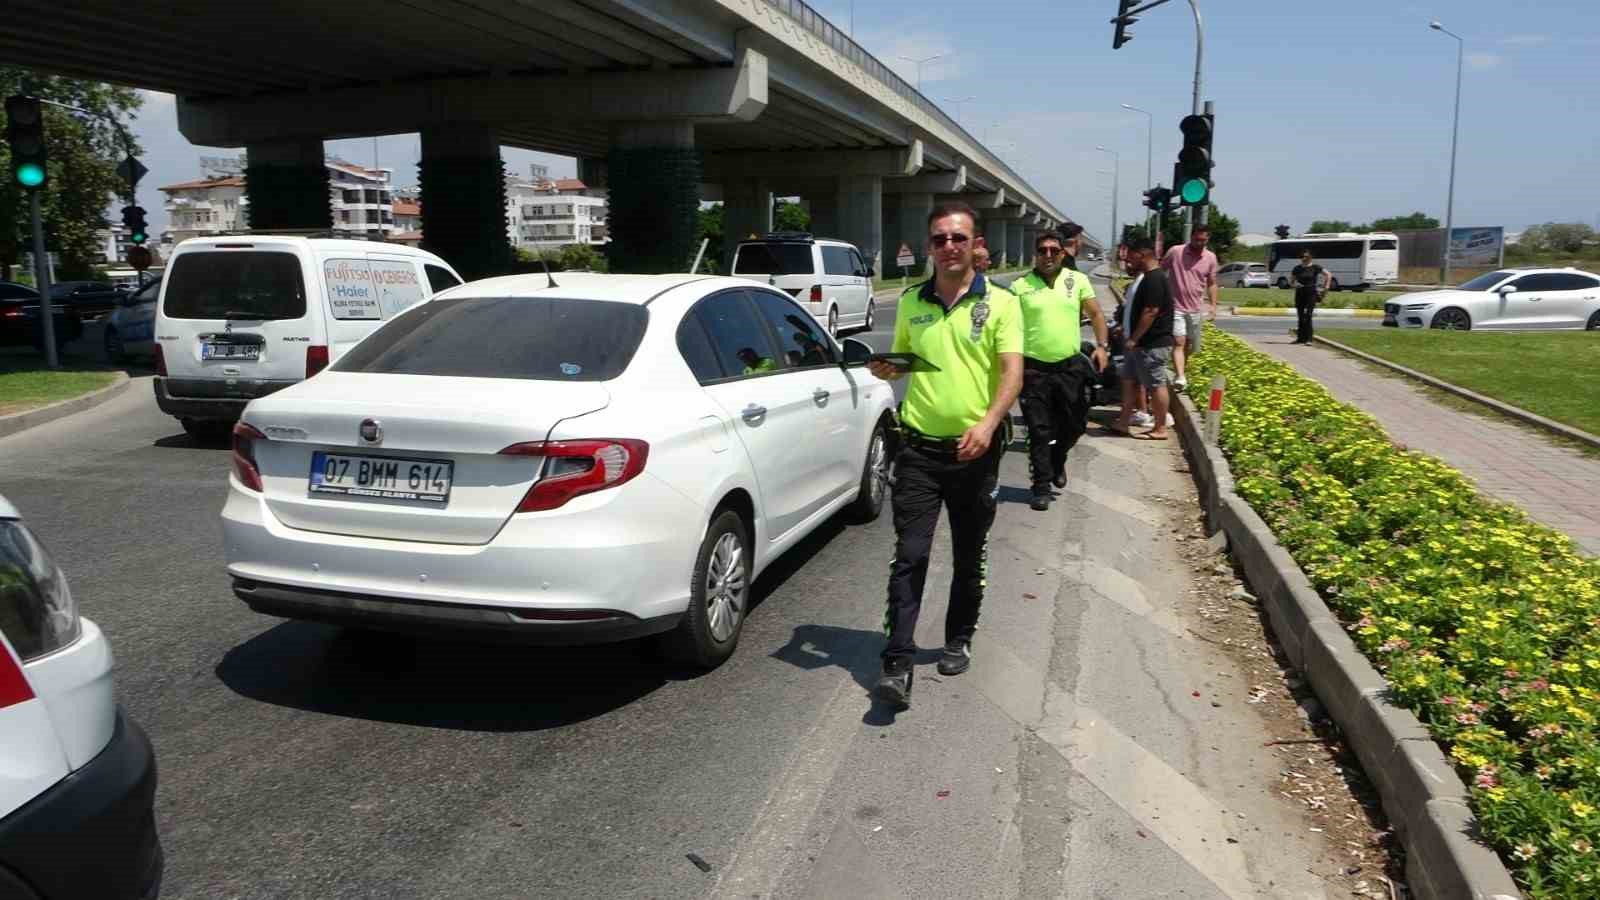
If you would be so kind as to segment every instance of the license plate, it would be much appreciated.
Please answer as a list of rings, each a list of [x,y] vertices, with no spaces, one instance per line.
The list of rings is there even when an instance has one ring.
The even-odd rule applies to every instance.
[[[241,344],[202,342],[201,347],[201,360],[220,359],[249,360],[258,360],[262,346],[258,344]]]
[[[309,490],[313,493],[336,494],[417,502],[433,505],[444,505],[448,502],[453,476],[453,462],[446,460],[387,457],[342,454],[316,451],[313,455],[309,478]]]

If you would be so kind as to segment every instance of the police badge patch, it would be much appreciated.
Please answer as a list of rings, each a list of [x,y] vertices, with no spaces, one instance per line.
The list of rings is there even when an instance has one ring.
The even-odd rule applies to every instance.
[[[970,339],[975,342],[981,339],[983,329],[989,314],[989,306],[986,299],[980,299],[973,307],[971,313],[972,326]]]

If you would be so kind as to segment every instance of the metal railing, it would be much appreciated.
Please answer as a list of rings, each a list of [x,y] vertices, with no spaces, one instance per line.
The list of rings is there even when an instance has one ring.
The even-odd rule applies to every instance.
[[[1027,181],[931,100],[828,21],[803,0],[764,0],[768,5],[782,11],[806,30],[822,40],[835,50],[946,127],[961,135],[991,158],[996,168],[1020,185],[1028,185]]]

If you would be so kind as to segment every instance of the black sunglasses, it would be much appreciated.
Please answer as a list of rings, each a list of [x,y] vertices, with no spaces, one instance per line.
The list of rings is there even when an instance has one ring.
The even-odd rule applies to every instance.
[[[1064,251],[1062,247],[1042,247],[1036,248],[1036,254],[1042,256],[1053,256],[1062,254]]]
[[[937,234],[929,236],[929,243],[935,247],[943,247],[951,243],[962,245],[968,243],[971,239],[969,235],[958,233],[952,233],[948,234]]]

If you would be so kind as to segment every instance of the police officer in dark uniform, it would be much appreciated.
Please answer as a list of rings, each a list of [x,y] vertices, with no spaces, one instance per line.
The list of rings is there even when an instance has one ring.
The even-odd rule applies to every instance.
[[[1017,299],[973,269],[977,214],[963,202],[936,206],[929,218],[929,249],[936,271],[932,278],[903,292],[898,304],[892,352],[915,354],[938,369],[904,371],[884,362],[871,363],[872,373],[888,380],[910,377],[901,410],[902,442],[895,459],[892,501],[897,541],[889,582],[885,626],[888,639],[875,695],[898,708],[910,706],[916,631],[933,538],[941,507],[948,511],[953,544],[954,570],[945,625],[945,649],[937,668],[944,675],[958,675],[969,667],[987,571],[987,536],[995,515],[999,469],[1007,438],[1009,413],[1023,382],[1023,322]]]

